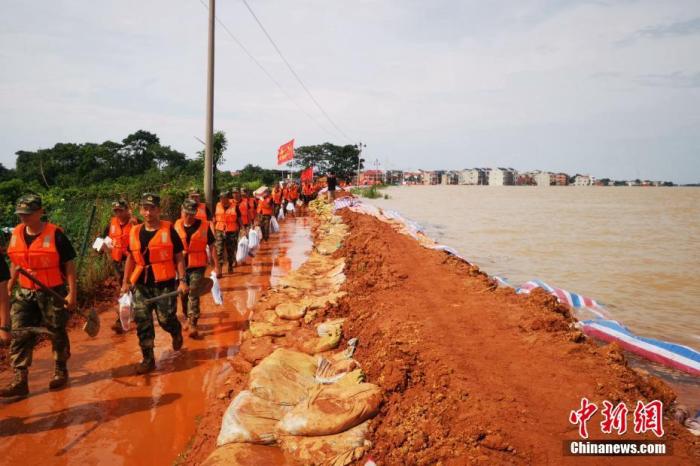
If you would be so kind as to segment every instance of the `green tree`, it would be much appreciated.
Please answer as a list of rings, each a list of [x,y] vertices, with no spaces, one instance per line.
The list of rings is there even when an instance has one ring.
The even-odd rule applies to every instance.
[[[295,158],[289,163],[290,167],[296,167],[301,169],[314,166],[319,173],[325,174],[331,171],[335,173],[339,178],[350,179],[356,173],[360,154],[359,148],[355,145],[338,146],[327,142],[321,145],[303,146],[295,149]],[[360,166],[363,166],[364,158],[360,162]]]
[[[214,133],[213,146],[213,161],[214,167],[218,167],[225,162],[224,152],[226,151],[228,146],[228,142],[224,131],[217,131]],[[202,163],[202,167],[204,161],[205,153],[204,149],[196,153],[198,154],[198,158]]]

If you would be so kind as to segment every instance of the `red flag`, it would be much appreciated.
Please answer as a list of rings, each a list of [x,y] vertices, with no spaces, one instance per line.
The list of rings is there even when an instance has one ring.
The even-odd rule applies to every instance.
[[[278,152],[277,159],[278,165],[288,162],[294,158],[294,144],[295,140],[294,139],[284,144],[279,147]]]
[[[301,172],[301,181],[312,181],[313,177],[313,167],[309,167]]]

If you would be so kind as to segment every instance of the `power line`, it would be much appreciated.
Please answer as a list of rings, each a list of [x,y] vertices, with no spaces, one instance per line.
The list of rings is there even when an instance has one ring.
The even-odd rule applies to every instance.
[[[242,1],[257,23],[289,70],[299,83],[317,107],[336,130],[348,140],[352,139],[344,132],[340,128],[330,117],[328,114],[319,103],[284,56],[281,51],[254,12],[246,0],[242,0]]]
[[[331,137],[337,137],[325,127],[315,118],[302,107],[283,87],[272,75],[249,51],[242,43],[239,39],[237,39],[223,21],[216,16],[216,20],[218,23],[230,37],[243,51],[260,69],[280,90],[295,106],[322,130]],[[203,0],[199,0],[203,7],[208,10],[208,6]]]

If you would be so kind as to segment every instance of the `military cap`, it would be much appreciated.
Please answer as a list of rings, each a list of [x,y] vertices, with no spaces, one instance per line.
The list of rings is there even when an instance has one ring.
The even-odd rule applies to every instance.
[[[191,199],[186,199],[182,204],[182,209],[185,213],[193,215],[197,213],[198,207],[198,203],[195,201]]]
[[[200,195],[199,190],[197,188],[193,187],[189,189],[189,194],[192,195]]]
[[[111,203],[111,205],[113,210],[119,209],[123,210],[127,210],[128,208],[128,203],[123,199],[119,199]]]
[[[219,197],[229,197],[231,196],[231,192],[228,190],[223,190],[219,193]]]
[[[27,194],[22,196],[17,200],[15,212],[17,214],[31,214],[36,211],[40,210],[42,207],[42,200],[40,196],[35,194]]]
[[[142,205],[149,205],[157,207],[161,206],[160,205],[160,196],[156,194],[152,193],[144,193],[141,198],[140,203]]]

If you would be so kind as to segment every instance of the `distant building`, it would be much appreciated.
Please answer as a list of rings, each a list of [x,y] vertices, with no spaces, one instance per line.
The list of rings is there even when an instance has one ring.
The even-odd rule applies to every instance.
[[[592,186],[594,185],[596,181],[594,177],[587,175],[576,175],[574,179],[573,185],[576,186]]]
[[[411,185],[422,184],[422,173],[419,171],[403,171],[403,184],[407,185]]]
[[[495,186],[514,185],[515,183],[516,171],[511,168],[500,168],[490,169],[488,173],[488,185]]]
[[[404,177],[404,172],[400,170],[387,170],[385,173],[384,180],[386,184],[393,185],[398,185],[403,183]]]
[[[432,185],[441,184],[442,176],[445,172],[441,170],[431,171],[425,171],[421,170],[422,176],[422,181],[424,185]]]
[[[462,170],[458,172],[458,183],[464,185],[487,185],[487,170],[480,168],[474,168]]]
[[[360,178],[360,185],[373,185],[382,184],[384,181],[383,172],[380,170],[366,170],[361,173]]]
[[[538,172],[524,172],[518,173],[515,177],[515,185],[524,186],[532,185],[536,185],[536,180],[535,178]]]
[[[546,186],[548,187],[554,184],[555,179],[555,175],[551,173],[547,172],[540,172],[535,175],[535,181],[537,186]]]
[[[567,186],[569,183],[569,176],[565,173],[555,173],[557,174],[553,174],[554,180],[554,185],[559,186]]]
[[[455,171],[447,171],[442,174],[441,184],[446,185],[455,185],[459,184],[459,172]]]

